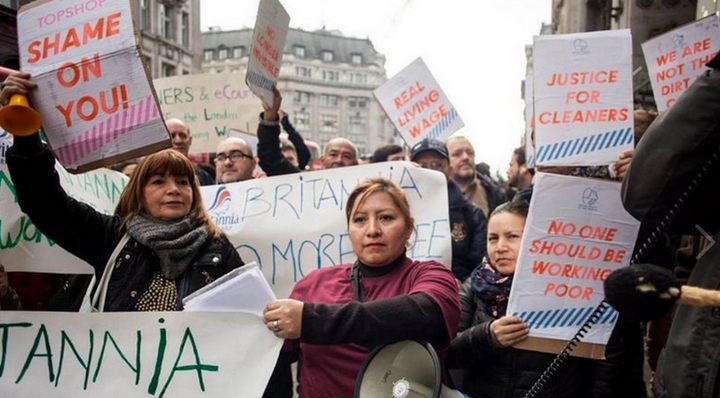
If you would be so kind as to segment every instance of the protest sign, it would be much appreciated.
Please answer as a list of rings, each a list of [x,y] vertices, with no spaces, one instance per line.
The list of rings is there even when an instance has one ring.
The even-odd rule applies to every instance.
[[[260,0],[258,11],[246,76],[246,83],[251,90],[267,104],[272,105],[274,97],[273,89],[277,83],[281,66],[285,43],[289,27],[290,16],[278,0]]]
[[[457,111],[452,105],[447,97],[422,59],[418,58],[381,86],[374,91],[374,95],[407,144],[410,148],[425,138],[429,138],[444,141],[448,136],[462,128],[464,124]]]
[[[154,84],[164,119],[179,118],[189,127],[192,140],[190,154],[215,153],[217,144],[223,139],[228,137],[231,127],[252,132],[257,129],[258,116],[262,110],[261,102],[247,87],[241,74],[234,73],[208,74],[178,76],[155,79]]]
[[[525,91],[525,142],[526,164],[528,168],[534,168],[535,164],[535,148],[533,144],[533,136],[534,124],[533,79],[533,75],[527,75],[524,83]]]
[[[294,283],[315,269],[354,261],[355,257],[347,232],[345,204],[350,193],[359,182],[371,177],[385,177],[397,183],[407,195],[416,224],[416,230],[407,253],[408,257],[418,260],[434,259],[449,267],[451,263],[451,237],[448,213],[448,197],[445,177],[439,172],[421,169],[405,162],[387,162],[375,164],[272,177],[224,185],[202,187],[203,202],[212,220],[223,229],[245,262],[257,261],[278,298],[288,297]]]
[[[507,310],[508,314],[521,317],[530,329],[530,337],[535,337],[560,340],[569,340],[604,297],[603,282],[609,273],[629,264],[640,223],[626,212],[621,203],[620,184],[615,182],[540,173],[535,176],[535,188],[526,223]],[[618,315],[616,311],[608,309],[586,335],[582,342],[606,345]]]
[[[8,271],[18,271],[52,273],[68,273],[89,274],[94,271],[90,265],[65,251],[39,231],[27,215],[23,214],[18,204],[16,192],[3,156],[0,162],[0,261]],[[56,163],[56,170],[60,177],[61,184],[69,196],[88,204],[104,214],[112,214],[119,198],[127,183],[128,179],[125,175],[108,169],[99,169],[83,174],[70,174]],[[3,140],[0,138],[0,148],[4,148]]]
[[[283,342],[269,332],[259,316],[244,312],[203,312],[53,313],[4,311],[0,323],[1,356],[0,375],[0,389],[5,397],[21,398],[54,397],[94,398],[191,397],[225,398],[230,395],[242,398],[261,397],[272,372]]]
[[[21,8],[18,15],[18,35],[22,70],[31,74],[38,87],[33,96],[35,106],[39,112],[51,147],[64,167],[72,172],[82,172],[171,146],[168,135],[158,111],[152,88],[141,61],[135,35],[129,1],[86,0],[34,1]]]
[[[629,29],[574,34],[538,36],[534,38],[533,50],[534,68],[534,97],[536,164],[561,166],[606,165],[616,161],[620,153],[633,148],[632,42]]]
[[[716,14],[690,23],[644,42],[642,46],[658,111],[662,112],[671,106],[690,85],[704,72],[709,69],[704,65],[713,58],[720,48],[720,23]]]

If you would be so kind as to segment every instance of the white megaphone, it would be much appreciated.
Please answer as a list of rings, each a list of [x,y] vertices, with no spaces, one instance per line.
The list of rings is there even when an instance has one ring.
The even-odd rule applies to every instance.
[[[441,366],[438,356],[430,344],[426,342],[403,341],[398,343],[379,347],[372,351],[359,372],[355,387],[354,398],[377,398],[381,397],[404,398],[471,398],[458,391],[450,389],[442,384]]]

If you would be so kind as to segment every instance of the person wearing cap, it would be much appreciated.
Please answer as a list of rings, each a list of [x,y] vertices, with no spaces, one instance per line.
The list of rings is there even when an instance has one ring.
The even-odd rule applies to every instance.
[[[452,241],[452,264],[451,269],[457,280],[463,282],[480,263],[486,252],[487,219],[481,210],[466,199],[458,185],[451,178],[451,170],[447,148],[443,142],[431,139],[425,139],[413,146],[411,154],[411,160],[423,168],[435,170],[444,174],[447,180],[450,228]]]

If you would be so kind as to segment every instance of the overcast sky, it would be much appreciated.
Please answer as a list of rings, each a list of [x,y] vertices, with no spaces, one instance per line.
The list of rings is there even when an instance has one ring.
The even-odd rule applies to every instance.
[[[466,124],[458,133],[469,137],[476,150],[476,161],[484,161],[491,165],[492,172],[499,171],[504,175],[514,146],[519,146],[524,127],[523,112],[524,104],[521,98],[521,83],[526,71],[525,44],[532,44],[533,36],[539,34],[542,22],[550,22],[552,0],[280,0],[291,16],[290,27],[313,31],[324,27],[329,30],[339,30],[346,36],[371,39],[377,50],[387,56],[386,69],[389,78],[419,56],[423,58]],[[201,0],[201,24],[204,31],[211,26],[229,30],[254,26],[259,0]]]

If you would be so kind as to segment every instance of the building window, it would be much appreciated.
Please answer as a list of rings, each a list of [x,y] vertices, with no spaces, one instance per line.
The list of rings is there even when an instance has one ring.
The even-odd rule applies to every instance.
[[[335,71],[324,70],[322,76],[323,76],[323,80],[328,81],[338,81],[339,72]]]
[[[171,40],[173,39],[172,24],[172,8],[164,4],[158,4],[159,10],[160,34],[163,38]]]
[[[321,114],[320,121],[320,131],[327,133],[334,133],[338,131],[338,119],[337,115],[331,114]]]
[[[362,54],[359,54],[355,53],[351,55],[351,63],[357,65],[361,65],[363,60]]]
[[[161,76],[164,77],[175,76],[176,74],[176,67],[172,65],[163,62],[162,67]]]
[[[293,124],[296,129],[301,130],[310,130],[310,114],[303,110],[299,111],[294,112]]]
[[[235,58],[240,58],[243,56],[245,47],[240,46],[242,47],[234,47],[233,49],[233,53],[232,57]]]
[[[305,47],[303,46],[296,45],[294,46],[293,47],[293,52],[296,57],[301,58],[305,58],[306,54]]]
[[[296,66],[296,75],[302,77],[311,78],[312,72],[311,68],[302,66]]]
[[[150,30],[150,17],[149,0],[141,0],[141,29],[146,30]]]
[[[293,97],[294,102],[300,104],[309,104],[310,102],[310,95],[312,95],[308,92],[299,91],[295,91]]]
[[[331,51],[327,50],[323,50],[322,52],[321,50],[321,59],[326,62],[332,62],[334,59],[334,53]]]
[[[213,60],[214,56],[214,50],[210,49],[205,49],[203,55],[204,53],[204,61],[209,61]]]
[[[366,108],[367,106],[367,98],[365,97],[348,97],[348,104],[349,106],[355,108],[353,107]]]
[[[182,45],[186,47],[190,45],[190,17],[188,13],[183,11],[182,14],[181,35],[182,41]]]
[[[366,117],[363,115],[357,114],[349,116],[349,125],[348,129],[349,133],[354,134],[364,134],[366,125]]]
[[[319,102],[321,106],[328,106],[335,107],[338,105],[339,97],[336,95],[321,94],[319,98]]]
[[[190,71],[188,70],[183,69],[182,74],[183,75],[189,75],[190,73]]]
[[[218,52],[218,58],[219,60],[223,60],[227,58],[228,54],[228,49],[223,47],[221,47]]]
[[[350,82],[355,83],[362,84],[366,84],[367,82],[367,75],[362,73],[350,73]]]

